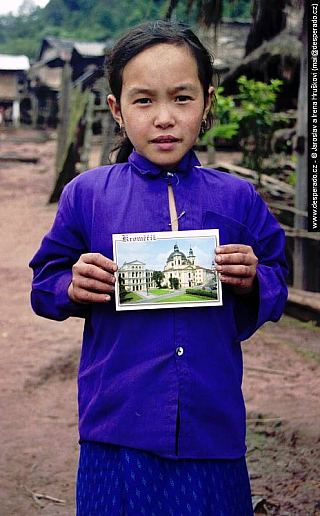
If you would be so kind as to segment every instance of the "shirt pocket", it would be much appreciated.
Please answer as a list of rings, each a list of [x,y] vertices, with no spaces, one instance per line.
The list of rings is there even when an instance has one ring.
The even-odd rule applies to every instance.
[[[202,225],[202,229],[219,229],[219,241],[220,245],[235,244],[242,244],[251,246],[258,257],[259,255],[259,245],[256,239],[247,226],[238,221],[227,216],[216,213],[212,211],[207,211],[203,218]]]
[[[258,259],[261,254],[261,249],[256,239],[247,226],[238,221],[226,216],[211,211],[207,211],[204,216],[203,221],[203,229],[219,229],[219,245],[236,244],[242,244],[251,246]],[[224,322],[228,320],[229,335],[232,335],[235,342],[236,343],[240,342],[239,337],[239,328],[237,323],[238,299],[227,285],[223,285],[223,307],[225,311],[225,317]],[[248,326],[250,323],[251,317],[248,311],[246,315],[246,319]]]

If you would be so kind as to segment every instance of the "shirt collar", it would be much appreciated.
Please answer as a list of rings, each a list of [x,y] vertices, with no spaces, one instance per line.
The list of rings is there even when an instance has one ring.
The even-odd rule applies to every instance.
[[[154,164],[146,158],[139,154],[134,150],[129,157],[129,161],[133,168],[141,174],[144,175],[150,175],[155,176],[160,174],[167,170],[166,168]],[[181,173],[185,173],[189,171],[192,167],[200,165],[200,162],[195,154],[193,150],[190,150],[174,168],[172,171]]]

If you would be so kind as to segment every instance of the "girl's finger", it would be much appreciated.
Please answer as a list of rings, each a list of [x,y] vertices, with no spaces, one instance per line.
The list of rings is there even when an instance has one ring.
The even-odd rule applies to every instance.
[[[85,278],[81,277],[74,281],[75,286],[80,289],[87,290],[92,292],[113,293],[115,290],[114,284],[107,283],[96,280],[89,278]]]
[[[220,265],[216,267],[216,270],[220,273],[224,275],[238,276],[245,277],[250,277],[255,275],[255,269],[249,266],[245,265],[224,265],[222,266]]]
[[[246,289],[250,288],[253,284],[254,282],[254,278],[246,278],[234,276],[227,276],[221,275],[220,278],[221,282],[228,285],[241,288]]]
[[[104,270],[96,265],[78,262],[73,266],[73,272],[75,277],[83,277],[95,279],[105,283],[114,284],[115,282],[115,278],[113,274]]]
[[[253,253],[248,254],[242,253],[235,253],[231,254],[221,254],[216,256],[215,260],[217,264],[239,264],[252,265],[258,262],[258,260]]]
[[[84,263],[96,265],[98,267],[106,271],[113,272],[117,271],[117,264],[113,261],[106,257],[100,253],[86,253],[81,256],[81,258]]]
[[[74,291],[74,300],[79,303],[89,304],[94,303],[104,303],[110,301],[111,297],[108,294],[92,292],[84,289],[76,289],[76,291]]]
[[[251,252],[253,252],[252,247],[244,244],[227,244],[225,245],[221,245],[217,247],[216,246],[215,253],[218,255],[225,254],[242,253],[247,254]]]

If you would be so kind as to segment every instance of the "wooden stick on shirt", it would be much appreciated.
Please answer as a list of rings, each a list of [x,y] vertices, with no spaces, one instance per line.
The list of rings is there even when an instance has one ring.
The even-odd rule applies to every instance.
[[[172,231],[178,231],[178,219],[175,202],[172,185],[168,183],[168,189],[169,207],[171,226]]]

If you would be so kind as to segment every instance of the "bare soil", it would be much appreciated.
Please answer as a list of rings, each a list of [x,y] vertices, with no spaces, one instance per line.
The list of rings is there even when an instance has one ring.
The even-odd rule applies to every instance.
[[[31,274],[28,264],[53,220],[56,206],[47,204],[54,176],[55,140],[43,143],[11,142],[1,139],[0,144],[0,155],[10,152],[39,157],[38,163],[0,162],[1,302],[0,340],[1,344],[0,376],[1,444],[0,467],[0,516],[70,516],[75,514],[74,494],[78,452],[76,373],[82,337],[82,320],[73,319],[60,323],[39,318],[33,314],[29,302]],[[320,360],[320,328],[310,323],[302,323],[284,316],[278,324],[268,323],[252,338],[243,344],[245,377],[244,388],[248,414],[248,465],[257,508],[255,513],[284,516],[320,516],[320,384],[319,380]],[[91,158],[91,165],[98,164],[99,146],[94,146]],[[21,130],[13,136],[39,137],[39,133]]]

